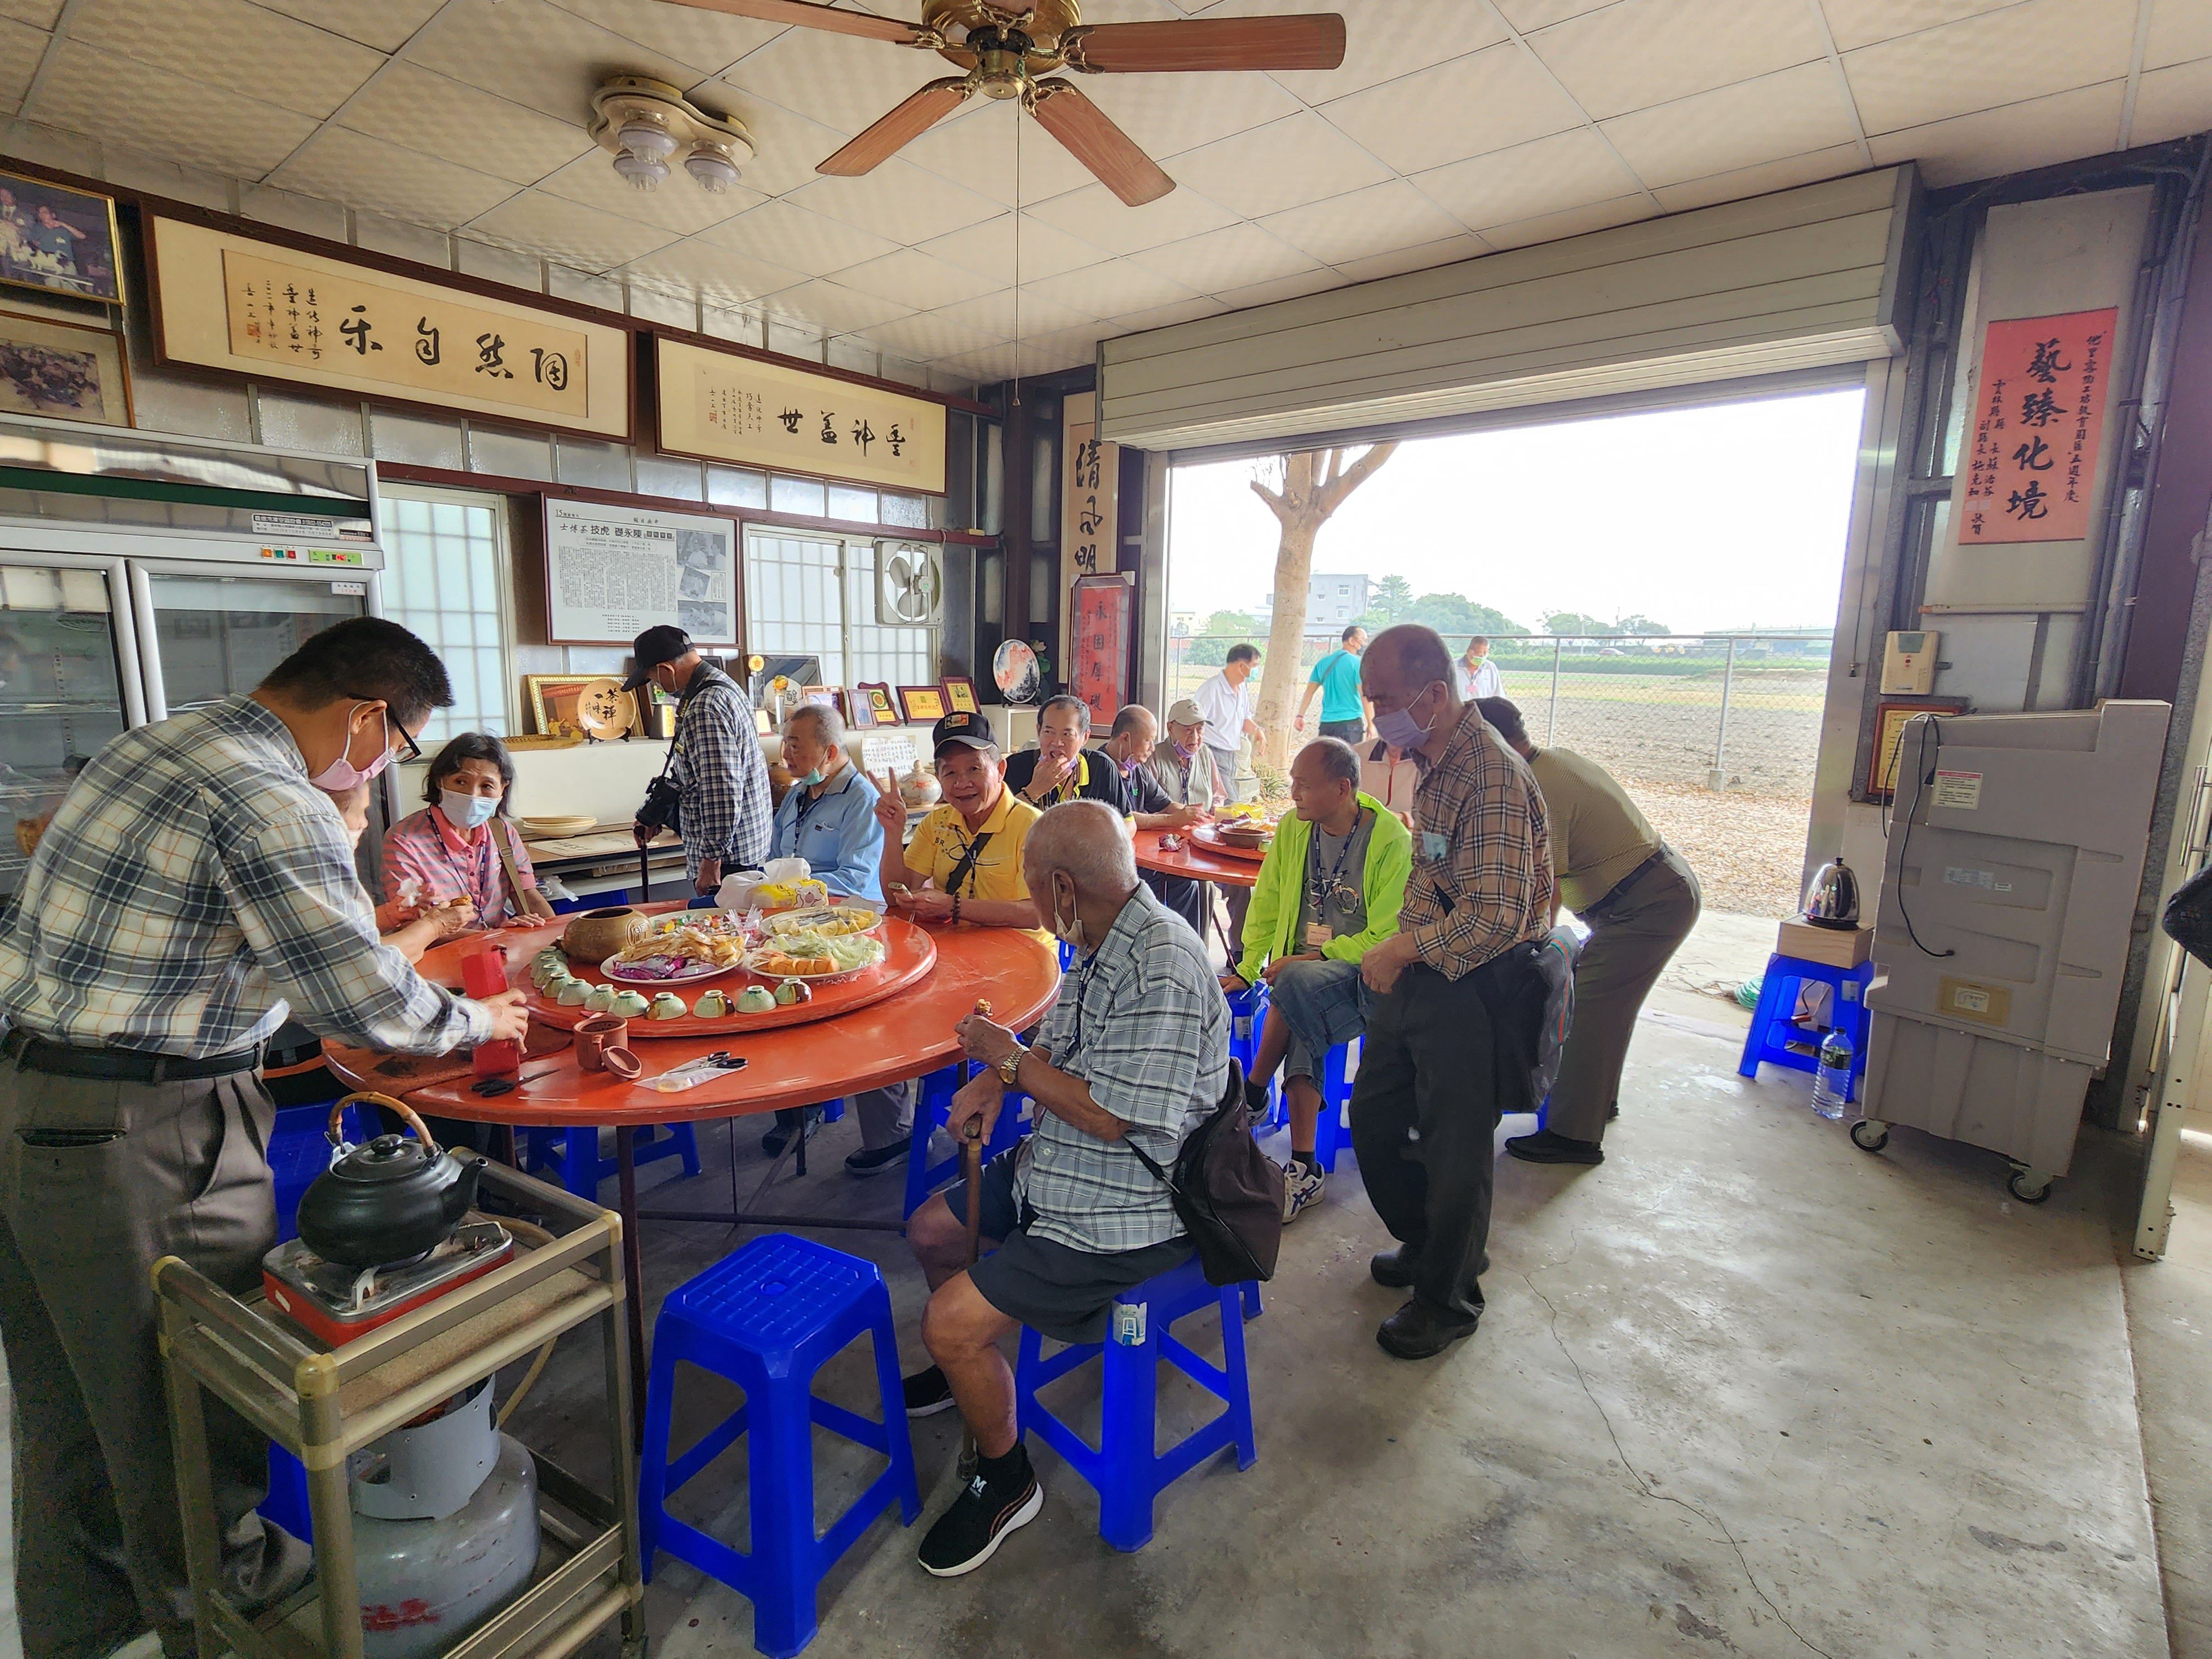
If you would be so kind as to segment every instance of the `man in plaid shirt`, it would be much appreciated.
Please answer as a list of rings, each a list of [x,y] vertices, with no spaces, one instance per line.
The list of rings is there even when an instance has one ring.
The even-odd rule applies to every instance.
[[[1351,1107],[1352,1139],[1370,1201],[1401,1248],[1372,1259],[1373,1278],[1413,1295],[1378,1330],[1378,1343],[1399,1358],[1430,1358],[1474,1331],[1480,1316],[1494,1168],[1494,1134],[1501,1112],[1534,1110],[1532,1077],[1547,988],[1537,967],[1538,945],[1547,934],[1554,893],[1544,802],[1528,769],[1460,696],[1449,652],[1434,630],[1411,623],[1388,629],[1370,643],[1361,672],[1381,739],[1413,757],[1423,775],[1415,793],[1413,859],[1396,933],[1362,958],[1363,975],[1375,995]]]
[[[699,893],[713,893],[728,873],[762,867],[768,857],[773,820],[770,791],[752,706],[744,690],[720,669],[704,661],[684,629],[659,624],[640,634],[634,642],[634,668],[622,689],[635,693],[649,683],[679,702],[668,775],[681,796],[678,828],[684,847],[687,871]],[[634,826],[641,847],[661,827],[640,821]]]
[[[907,1381],[908,1415],[924,1415],[957,1404],[976,1437],[976,1474],[922,1541],[920,1559],[932,1574],[957,1577],[987,1561],[1006,1533],[1035,1517],[1043,1497],[1018,1436],[1012,1378],[995,1343],[1024,1324],[1058,1340],[1098,1342],[1115,1296],[1182,1262],[1192,1250],[1164,1182],[1130,1150],[1137,1145],[1162,1168],[1171,1166],[1190,1130],[1221,1102],[1228,1071],[1228,1010],[1197,936],[1139,882],[1120,815],[1103,802],[1076,800],[1055,807],[1029,830],[1023,857],[1036,913],[1079,958],[1030,1048],[980,1012],[960,1024],[966,1052],[987,1067],[956,1095],[947,1126],[957,1139],[970,1127],[987,1142],[1009,1089],[1028,1093],[1040,1110],[1035,1134],[991,1163],[981,1176],[981,1230],[998,1248],[964,1272],[965,1183],[933,1199],[914,1215],[908,1235],[932,1287],[922,1333],[936,1364]]]
[[[276,1108],[258,1074],[263,1046],[291,1012],[319,1033],[422,1054],[525,1032],[520,992],[478,1005],[426,981],[379,939],[332,792],[352,788],[415,747],[410,733],[453,696],[436,653],[397,623],[362,617],[325,629],[278,665],[256,691],[123,734],[95,756],[68,792],[0,925],[0,1006],[10,1022],[0,1062],[0,1332],[17,1399],[15,1543],[23,1650],[34,1659],[105,1655],[152,1626],[171,1656],[191,1654],[195,1640],[149,1268],[173,1253],[235,1295],[252,1288],[277,1230],[265,1149]],[[226,1407],[210,1407],[207,1428],[225,1589],[247,1611],[287,1596],[308,1571],[305,1547],[253,1514],[265,1490],[265,1437]]]

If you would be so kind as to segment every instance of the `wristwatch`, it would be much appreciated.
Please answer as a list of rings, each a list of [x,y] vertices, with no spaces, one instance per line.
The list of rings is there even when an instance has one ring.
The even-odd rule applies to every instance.
[[[1030,1050],[1018,1042],[996,1065],[995,1068],[1006,1086],[1009,1088],[1015,1086],[1017,1076],[1023,1060]]]

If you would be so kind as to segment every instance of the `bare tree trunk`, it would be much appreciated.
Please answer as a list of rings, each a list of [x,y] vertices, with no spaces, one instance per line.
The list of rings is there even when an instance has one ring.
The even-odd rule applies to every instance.
[[[1280,529],[1270,633],[1255,718],[1264,731],[1258,758],[1278,772],[1288,767],[1293,700],[1303,675],[1301,663],[1313,555],[1318,532],[1347,498],[1390,458],[1397,447],[1395,441],[1371,446],[1354,458],[1349,447],[1302,452],[1284,457],[1283,486],[1278,492],[1256,477],[1250,485],[1277,516]]]

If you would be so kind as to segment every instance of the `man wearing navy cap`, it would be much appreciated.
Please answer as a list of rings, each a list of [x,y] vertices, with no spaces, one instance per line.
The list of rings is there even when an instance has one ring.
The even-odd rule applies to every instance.
[[[665,776],[676,790],[679,805],[675,825],[683,841],[688,872],[697,892],[714,893],[727,872],[762,867],[768,855],[772,820],[771,795],[751,705],[744,690],[720,669],[704,661],[684,629],[659,624],[639,634],[634,642],[634,668],[622,689],[635,693],[649,683],[679,702],[675,734]],[[665,822],[649,822],[642,812],[633,830],[642,847]]]

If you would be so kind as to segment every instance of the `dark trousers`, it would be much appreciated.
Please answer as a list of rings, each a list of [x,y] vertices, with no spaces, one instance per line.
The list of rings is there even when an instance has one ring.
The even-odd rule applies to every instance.
[[[1355,718],[1340,720],[1322,720],[1318,724],[1319,735],[1338,738],[1348,743],[1358,744],[1364,735],[1364,723],[1363,719]]]
[[[1351,1104],[1352,1137],[1367,1194],[1390,1232],[1404,1245],[1415,1297],[1451,1314],[1475,1319],[1485,1305],[1478,1279],[1487,1267],[1486,1245],[1492,1201],[1496,1129],[1502,1110],[1525,1109],[1535,1021],[1540,1019],[1542,988],[1524,946],[1452,981],[1422,963],[1409,967],[1390,994],[1373,1000]]]
[[[1167,908],[1185,920],[1203,944],[1206,937],[1206,884],[1189,878],[1150,871],[1139,872],[1140,878]]]
[[[0,1334],[15,1396],[14,1536],[21,1633],[29,1659],[97,1659],[152,1626],[170,1659],[189,1659],[196,1650],[149,1268],[157,1257],[175,1254],[234,1295],[258,1285],[259,1257],[275,1241],[272,1179],[264,1152],[274,1103],[252,1073],[150,1085],[58,1078],[0,1064]],[[304,1547],[252,1513],[265,1493],[266,1438],[228,1407],[210,1405],[207,1426],[226,1588],[249,1604],[289,1590],[309,1566]]]

